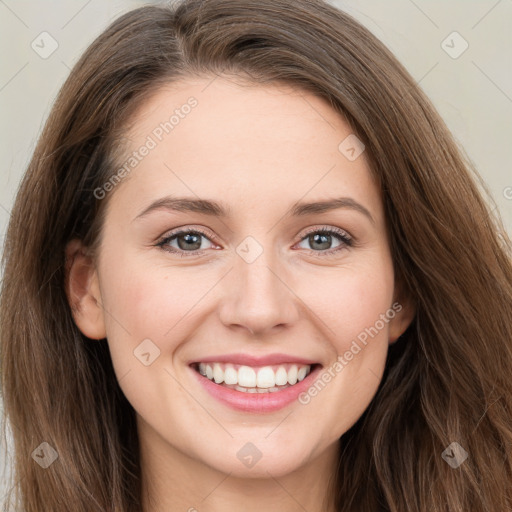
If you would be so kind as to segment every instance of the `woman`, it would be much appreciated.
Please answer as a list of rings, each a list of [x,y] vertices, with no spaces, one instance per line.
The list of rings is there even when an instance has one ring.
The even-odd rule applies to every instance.
[[[512,272],[507,235],[479,193],[470,166],[440,118],[412,78],[380,42],[351,17],[320,1],[185,0],[171,7],[143,7],[118,18],[86,51],[61,89],[19,191],[6,240],[1,305],[2,386],[7,416],[13,427],[18,510],[130,511],[193,510],[423,511],[512,511]]]

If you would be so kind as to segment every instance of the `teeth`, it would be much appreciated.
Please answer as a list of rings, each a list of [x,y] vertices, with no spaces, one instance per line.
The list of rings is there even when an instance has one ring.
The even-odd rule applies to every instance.
[[[266,366],[260,369],[257,374],[257,388],[270,388],[275,387],[275,374],[271,367]]]
[[[229,385],[233,385],[238,383],[238,372],[231,365],[227,365],[225,370],[224,373],[224,382]]]
[[[306,376],[307,372],[307,369],[304,367],[302,367],[298,369],[297,379],[298,381],[302,381]]]
[[[297,367],[296,365],[292,365],[287,375],[288,381],[289,384],[292,385],[296,384],[297,380],[298,372]]]
[[[275,387],[264,389],[266,388],[247,388],[241,387],[237,385],[232,388],[242,392],[249,393],[262,393],[275,392],[279,391],[285,387],[289,387],[288,383],[286,386],[280,387]]]
[[[200,374],[215,382],[237,390],[252,393],[273,392],[278,391],[283,387],[287,387],[303,380],[311,372],[311,365],[306,365],[288,364],[284,365],[255,368],[243,365],[234,365],[215,362],[216,363],[199,363],[198,368]]]
[[[278,385],[284,385],[288,383],[288,374],[285,368],[281,366],[275,374],[275,384]]]
[[[224,380],[224,373],[221,367],[218,363],[215,363],[213,367],[213,375],[214,381],[218,384],[223,382]]]
[[[238,385],[245,387],[252,387],[250,388],[256,387],[256,373],[251,367],[245,366],[241,366],[238,370]]]

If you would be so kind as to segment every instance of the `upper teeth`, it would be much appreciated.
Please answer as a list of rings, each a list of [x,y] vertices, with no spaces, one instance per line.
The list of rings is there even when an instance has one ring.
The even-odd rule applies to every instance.
[[[272,388],[276,386],[288,385],[293,385],[304,379],[311,369],[311,365],[303,365],[291,364],[254,368],[249,366],[220,363],[199,363],[199,372],[211,380],[218,384],[223,383],[230,385],[237,385],[249,388]]]

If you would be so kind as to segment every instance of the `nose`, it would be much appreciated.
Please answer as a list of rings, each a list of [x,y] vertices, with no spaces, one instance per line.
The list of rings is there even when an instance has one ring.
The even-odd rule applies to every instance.
[[[272,259],[266,256],[268,251],[264,251],[255,262],[249,263],[240,258],[236,258],[233,270],[228,274],[219,309],[219,316],[222,323],[230,329],[244,329],[254,336],[262,336],[289,327],[300,318],[299,301],[287,279],[288,273]]]

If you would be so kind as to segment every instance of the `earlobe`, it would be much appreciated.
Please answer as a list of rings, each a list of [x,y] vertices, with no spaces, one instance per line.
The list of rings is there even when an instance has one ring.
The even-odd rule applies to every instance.
[[[389,321],[389,344],[393,344],[406,330],[412,322],[416,312],[416,308],[412,301],[396,301],[393,308],[395,312],[395,316]]]
[[[106,337],[105,325],[97,271],[93,259],[89,256],[80,240],[71,240],[66,247],[66,293],[75,323],[82,333],[89,338],[98,340]]]

